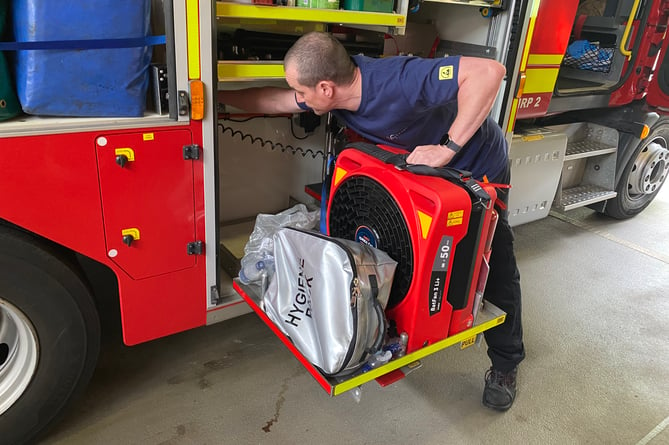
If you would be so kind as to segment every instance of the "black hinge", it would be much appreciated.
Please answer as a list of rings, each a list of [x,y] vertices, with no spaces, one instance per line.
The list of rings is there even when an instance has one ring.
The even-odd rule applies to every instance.
[[[200,156],[200,146],[195,144],[196,145],[187,145],[183,147],[183,156],[184,160],[199,160]]]
[[[188,243],[187,248],[188,255],[202,255],[204,252],[204,242],[200,241],[196,241],[194,242]]]
[[[189,116],[190,112],[190,107],[188,95],[186,91],[179,90],[178,93],[178,116]]]

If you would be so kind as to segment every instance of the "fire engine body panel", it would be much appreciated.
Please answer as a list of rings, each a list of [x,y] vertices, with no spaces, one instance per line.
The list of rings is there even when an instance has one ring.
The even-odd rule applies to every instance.
[[[191,144],[192,136],[189,128],[170,130],[159,128],[71,133],[3,139],[15,152],[11,163],[3,163],[0,174],[12,184],[13,193],[3,193],[0,202],[5,220],[106,265],[115,271],[118,280],[125,342],[130,345],[205,324],[206,319],[205,299],[194,299],[193,295],[206,295],[204,258],[200,255],[187,255],[188,244],[204,238],[203,173],[201,163],[183,159],[183,147]],[[116,160],[122,156],[129,158],[122,168]],[[30,166],[29,171],[18,169],[17,165]]]
[[[168,112],[148,110],[142,118],[104,117],[100,118],[21,116],[0,123],[0,145],[6,154],[0,162],[0,270],[0,319],[4,328],[0,341],[20,353],[0,358],[0,386],[0,428],[10,442],[28,440],[51,424],[61,408],[41,410],[45,406],[64,406],[84,386],[94,370],[100,333],[93,299],[76,256],[111,269],[117,281],[124,344],[132,345],[254,311],[263,316],[256,296],[234,279],[255,214],[277,212],[294,200],[310,200],[303,185],[323,178],[323,160],[315,157],[338,151],[331,123],[310,129],[302,139],[293,132],[296,119],[235,121],[235,110],[219,111],[215,98],[217,89],[245,87],[255,83],[285,86],[282,65],[276,60],[228,60],[227,33],[244,28],[294,37],[310,30],[330,30],[372,49],[380,43],[384,57],[399,52],[439,57],[450,52],[497,59],[507,67],[507,75],[491,113],[507,134],[512,175],[508,217],[513,226],[546,217],[551,210],[566,211],[585,205],[616,218],[630,218],[650,204],[669,174],[669,121],[662,113],[669,109],[669,85],[665,79],[669,1],[603,1],[597,14],[582,11],[578,0],[427,1],[417,4],[400,0],[393,13],[323,10],[196,0],[153,0],[153,34],[166,34],[167,45],[154,50],[155,65],[166,67],[167,81],[152,83],[151,93],[163,93]],[[336,395],[379,377],[389,383],[418,359],[459,342],[469,345],[481,332],[503,322],[504,314],[492,309],[474,326],[471,305],[457,315],[457,329],[413,348],[406,357],[345,382],[327,380],[272,328],[329,394]],[[609,62],[604,71],[592,71],[577,57],[567,67],[566,54],[573,56],[575,43]],[[48,383],[57,377],[72,384],[55,394]],[[58,337],[59,326],[68,326],[59,345],[44,340]],[[412,230],[420,231],[424,218],[411,221]],[[226,245],[229,232],[235,235],[235,246]],[[478,265],[470,289],[477,290]],[[25,415],[26,411],[42,413],[35,417]],[[401,319],[408,327],[416,320]],[[73,357],[66,364],[58,357]]]

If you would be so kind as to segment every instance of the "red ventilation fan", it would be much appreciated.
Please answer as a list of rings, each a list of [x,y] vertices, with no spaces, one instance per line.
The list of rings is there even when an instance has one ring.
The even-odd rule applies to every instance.
[[[406,153],[389,147],[361,143],[349,146],[337,157],[332,177],[328,202],[327,225],[329,235],[367,243],[386,252],[398,262],[386,314],[397,330],[408,334],[408,353],[472,327],[487,277],[490,246],[497,218],[493,205],[497,197],[493,185],[478,182],[455,170],[406,165],[404,160]]]

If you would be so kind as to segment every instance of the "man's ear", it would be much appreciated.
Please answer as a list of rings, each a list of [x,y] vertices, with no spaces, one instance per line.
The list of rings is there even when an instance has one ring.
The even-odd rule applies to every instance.
[[[330,98],[333,97],[334,91],[334,83],[330,81],[321,81],[318,85],[318,91],[326,97]]]

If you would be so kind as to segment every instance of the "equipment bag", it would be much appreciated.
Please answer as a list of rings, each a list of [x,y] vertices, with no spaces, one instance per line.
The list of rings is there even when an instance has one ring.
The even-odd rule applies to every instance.
[[[327,376],[346,375],[359,369],[371,355],[378,351],[382,346],[387,326],[384,309],[388,301],[394,273],[397,263],[384,252],[359,242],[330,237],[316,232],[309,232],[291,228],[283,228],[274,235],[274,254],[276,271],[263,298],[264,309],[268,316],[291,340],[303,356]]]

